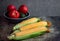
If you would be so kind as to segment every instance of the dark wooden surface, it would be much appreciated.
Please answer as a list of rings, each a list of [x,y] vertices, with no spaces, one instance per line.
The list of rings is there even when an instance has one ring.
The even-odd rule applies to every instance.
[[[12,28],[15,24],[10,23],[5,19],[2,17],[0,17],[0,21],[1,19],[0,24],[0,37],[1,41],[8,41],[8,39],[6,38],[9,34],[11,32]]]
[[[51,22],[56,26],[50,28],[53,28],[53,32],[52,30],[51,33],[46,34],[40,37],[38,37],[30,39],[24,40],[25,41],[60,41],[60,24],[59,26],[60,22],[59,18],[60,18],[60,17],[46,17],[49,18],[46,20],[51,19]],[[13,27],[15,24],[7,22],[9,21],[7,20],[3,17],[0,17],[0,40],[3,41],[11,41],[13,40],[8,40],[7,37],[11,32]]]

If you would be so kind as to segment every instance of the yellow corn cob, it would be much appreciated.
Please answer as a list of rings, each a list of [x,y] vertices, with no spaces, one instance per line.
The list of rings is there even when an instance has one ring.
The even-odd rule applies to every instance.
[[[49,30],[45,27],[35,27],[35,28],[23,31],[15,33],[12,35],[8,36],[8,37],[11,41],[12,39],[17,40],[22,40],[35,37],[40,35],[44,35],[42,34],[46,33],[47,30]]]
[[[40,19],[35,17],[25,20],[13,27],[13,30],[15,30],[19,28],[20,27],[33,23],[40,21]]]
[[[20,30],[23,31],[29,29],[34,28],[38,26],[44,26],[42,27],[47,26],[47,22],[45,21],[41,21],[39,22],[38,22],[31,24],[21,27]]]
[[[15,32],[15,36],[20,36],[32,33],[42,31],[47,31],[47,28],[45,27],[37,27],[35,28],[23,31],[16,33]]]

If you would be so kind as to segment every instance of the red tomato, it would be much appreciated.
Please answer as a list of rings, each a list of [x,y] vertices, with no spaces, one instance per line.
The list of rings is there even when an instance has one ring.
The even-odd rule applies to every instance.
[[[21,5],[18,10],[18,11],[24,13],[25,15],[28,11],[28,7],[25,5]]]
[[[16,7],[13,5],[8,5],[7,10],[9,11],[16,10]]]
[[[19,18],[20,17],[20,13],[16,10],[12,10],[14,11],[10,11],[8,15],[9,15],[10,18]]]

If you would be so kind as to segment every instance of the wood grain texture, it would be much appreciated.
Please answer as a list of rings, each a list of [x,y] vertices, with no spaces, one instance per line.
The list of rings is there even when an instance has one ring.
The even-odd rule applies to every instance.
[[[52,18],[54,19],[52,19],[48,17],[49,18],[45,18],[50,21],[54,24],[50,29],[52,31],[49,33],[44,34],[44,35],[33,38],[25,40],[22,41],[60,41],[60,36],[59,33],[60,35],[59,27],[60,29],[59,25],[56,25],[56,24],[60,23],[57,21],[53,21],[57,19]],[[11,23],[10,23],[5,19],[3,18],[5,17],[0,17],[0,40],[3,41],[14,41],[12,40],[8,40],[7,37],[12,31],[12,29],[15,24]],[[55,24],[56,26],[54,26]],[[55,16],[55,18],[56,18],[56,17]]]

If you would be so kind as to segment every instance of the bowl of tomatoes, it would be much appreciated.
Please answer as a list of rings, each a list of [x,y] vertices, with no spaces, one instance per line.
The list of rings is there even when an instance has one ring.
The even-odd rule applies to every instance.
[[[7,7],[7,11],[8,12],[4,13],[4,17],[10,22],[15,23],[19,22],[28,18],[30,15],[28,12],[28,7],[25,5],[21,5],[18,9],[17,11],[16,8],[14,5],[8,5]]]

